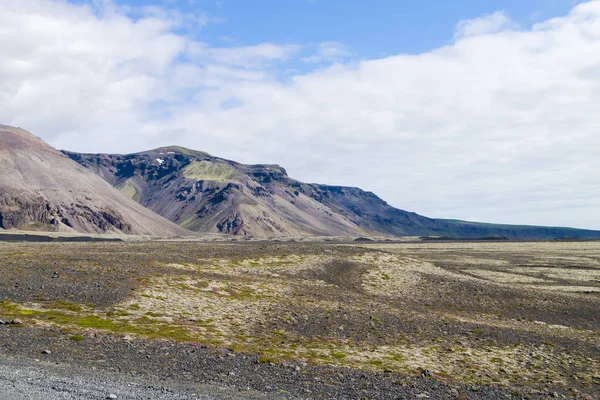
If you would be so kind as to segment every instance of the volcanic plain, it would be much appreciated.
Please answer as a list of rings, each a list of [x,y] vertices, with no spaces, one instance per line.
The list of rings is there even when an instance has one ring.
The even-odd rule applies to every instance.
[[[0,320],[13,323],[0,325],[0,357],[35,360],[189,385],[198,384],[218,385],[242,392],[263,393],[274,398],[324,398],[370,399],[421,398],[444,399],[600,398],[600,242],[378,242],[310,243],[274,241],[201,242],[153,241],[68,243],[0,243]]]

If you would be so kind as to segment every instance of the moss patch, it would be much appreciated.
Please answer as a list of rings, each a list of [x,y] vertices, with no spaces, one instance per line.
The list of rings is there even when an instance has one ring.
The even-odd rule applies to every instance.
[[[118,186],[118,190],[126,196],[138,202],[141,200],[141,194],[135,185],[129,181],[127,181],[119,187]]]
[[[182,171],[185,178],[198,181],[201,180],[223,182],[234,180],[236,172],[236,170],[225,162],[217,161],[213,162],[205,160],[201,161],[194,161]]]

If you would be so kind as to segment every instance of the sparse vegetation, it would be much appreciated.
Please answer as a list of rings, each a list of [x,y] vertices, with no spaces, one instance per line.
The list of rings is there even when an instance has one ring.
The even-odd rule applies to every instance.
[[[223,161],[211,161],[203,160],[201,161],[194,161],[183,170],[183,175],[188,179],[198,181],[202,180],[224,182],[234,179],[236,173],[235,169]]]
[[[444,380],[520,388],[577,387],[589,393],[599,393],[595,377],[600,367],[598,342],[600,329],[600,299],[595,292],[578,288],[600,288],[600,246],[596,243],[468,243],[336,245],[283,243],[192,244],[164,243],[79,244],[1,244],[0,249],[0,291],[6,300],[0,303],[1,318],[20,318],[27,324],[65,329],[71,341],[84,341],[88,332],[108,332],[120,335],[223,347],[250,355],[258,355],[257,363],[274,364],[291,360],[376,371],[389,371],[411,375],[421,367]]]

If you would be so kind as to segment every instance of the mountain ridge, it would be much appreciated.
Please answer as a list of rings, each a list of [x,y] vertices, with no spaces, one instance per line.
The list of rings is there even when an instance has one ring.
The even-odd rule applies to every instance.
[[[402,236],[430,236],[464,238],[504,237],[510,239],[550,240],[564,238],[600,239],[600,231],[571,228],[506,225],[431,218],[393,207],[373,193],[354,187],[304,183],[289,177],[284,167],[274,164],[247,165],[180,146],[166,146],[138,153],[122,154],[86,154],[63,151],[69,157],[98,174],[131,198],[170,220],[190,230],[250,236],[352,236],[377,235]]]
[[[4,229],[22,229],[58,231],[65,232],[164,235],[172,236],[192,234],[125,197],[102,179],[32,134],[24,130],[0,124],[0,227]]]

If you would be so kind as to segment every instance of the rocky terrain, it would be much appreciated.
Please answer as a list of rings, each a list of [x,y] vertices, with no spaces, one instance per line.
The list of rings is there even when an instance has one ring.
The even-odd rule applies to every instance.
[[[56,400],[103,400],[107,399],[132,400],[183,400],[187,399],[202,400],[254,400],[272,398],[277,396],[268,397],[264,394],[238,390],[216,385],[186,385],[175,382],[158,382],[154,379],[146,379],[129,376],[125,377],[121,374],[104,372],[80,367],[75,370],[68,364],[48,363],[41,360],[35,361],[0,357],[0,381],[1,395],[12,400],[29,400],[33,399]]]
[[[46,367],[57,362],[57,368],[76,368],[84,377],[96,374],[114,390],[122,388],[123,398],[132,398],[122,382],[149,382],[175,396],[205,395],[196,385],[220,386],[242,398],[337,399],[538,399],[569,398],[590,400],[600,397],[600,296],[600,246],[598,242],[530,243],[463,242],[459,243],[378,243],[210,242],[135,242],[45,243],[0,243],[0,319],[13,323],[0,325],[0,365],[32,366],[26,360],[42,360],[44,373],[64,378],[57,390],[81,390],[74,378]]]
[[[154,213],[123,195],[90,171],[82,167],[38,138],[21,129],[0,125],[0,228],[48,231],[161,235],[190,235],[191,233]]]
[[[134,154],[124,155],[64,153],[82,165],[93,171],[130,198],[183,227],[194,231],[263,237],[319,235],[324,236],[362,236],[369,235],[428,236],[462,238],[490,238],[550,240],[560,238],[600,239],[600,232],[574,229],[543,227],[498,225],[429,218],[392,207],[374,194],[357,188],[303,183],[289,177],[285,169],[276,165],[246,165],[213,156],[206,153],[174,146]]]

